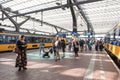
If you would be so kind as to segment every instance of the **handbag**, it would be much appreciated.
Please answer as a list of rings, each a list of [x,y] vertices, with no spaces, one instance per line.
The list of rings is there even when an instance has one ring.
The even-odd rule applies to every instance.
[[[19,48],[16,47],[13,52],[15,53],[19,53],[20,52]]]

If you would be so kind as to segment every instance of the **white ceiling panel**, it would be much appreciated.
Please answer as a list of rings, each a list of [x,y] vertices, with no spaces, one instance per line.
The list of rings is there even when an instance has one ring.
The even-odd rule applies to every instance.
[[[120,23],[120,4],[119,6],[120,0],[103,0],[101,1],[95,2],[83,4],[79,5],[79,7],[81,7],[88,21],[93,27],[95,32],[98,33],[104,33],[111,29],[115,25],[119,23]],[[62,5],[67,3],[67,0],[11,0],[3,0],[7,2],[5,3],[1,5],[5,8],[9,7],[13,10],[11,11],[19,11],[19,13],[25,13],[37,10],[48,8],[56,6],[60,6],[56,3],[60,3],[58,4]],[[61,8],[57,9],[46,11],[43,12],[43,21],[60,27],[71,31],[73,30],[73,23],[70,8],[66,8],[64,9]],[[26,23],[21,26],[21,28],[34,29],[48,32],[52,32],[56,33],[56,31],[53,27],[46,25],[41,26],[41,23],[35,22],[37,21],[29,20]],[[85,20],[83,18],[79,12],[82,10],[78,10],[77,7],[74,6],[75,13],[77,18],[77,27],[78,31],[86,31],[87,29],[87,24]],[[36,12],[38,13],[29,14],[25,16],[30,16],[36,19],[42,20],[41,19],[41,12]],[[3,24],[14,26],[8,19],[7,20],[1,21],[0,22]],[[26,19],[24,18],[17,18],[17,22],[19,23],[24,20]],[[89,1],[87,0],[77,0],[78,2],[83,1]],[[0,19],[2,16],[0,11],[0,13]],[[0,3],[3,3],[2,0],[0,0]],[[14,14],[10,14],[10,16],[12,15]],[[15,17],[14,20],[16,20]],[[8,2],[6,1],[10,1]]]

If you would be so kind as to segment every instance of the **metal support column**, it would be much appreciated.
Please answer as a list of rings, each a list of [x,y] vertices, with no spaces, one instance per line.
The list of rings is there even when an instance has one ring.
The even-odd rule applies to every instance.
[[[29,33],[31,32],[27,29],[24,29]]]
[[[22,25],[30,19],[30,17],[29,16],[28,18],[17,25],[21,26]]]
[[[77,34],[77,22],[75,14],[73,7],[74,6],[70,6],[71,14],[72,14],[73,26],[73,32],[76,32]],[[73,4],[71,0],[67,0],[67,4],[72,5]]]
[[[88,33],[92,31],[93,33],[94,31],[94,30],[92,26],[85,15],[84,11],[82,10],[81,6],[77,5],[76,4],[77,7],[80,11],[80,13],[85,20],[87,24],[88,32]],[[78,1],[76,0],[72,0],[75,2],[73,3],[78,3]],[[88,38],[90,38],[90,35],[88,35]],[[101,0],[97,0],[99,1]]]
[[[4,15],[2,11],[2,22],[4,19]]]
[[[57,33],[59,32],[57,28],[55,27],[54,27]]]
[[[61,28],[59,32],[63,31],[62,30]]]
[[[43,24],[43,10],[41,13],[41,27]]]

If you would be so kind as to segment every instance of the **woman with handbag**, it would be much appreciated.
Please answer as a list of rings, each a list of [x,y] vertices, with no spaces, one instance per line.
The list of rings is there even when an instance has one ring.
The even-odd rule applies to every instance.
[[[19,38],[19,39],[16,44],[16,46],[19,50],[18,55],[16,59],[16,62],[15,67],[19,67],[18,71],[21,71],[21,69],[26,70],[27,68],[26,69],[27,64],[27,60],[26,51],[27,46],[24,40],[25,38],[24,34],[23,36],[22,34]]]
[[[60,56],[59,51],[61,47],[61,46],[60,42],[59,37],[57,37],[55,43],[54,42],[55,48],[55,57],[56,57],[55,61],[60,60]]]

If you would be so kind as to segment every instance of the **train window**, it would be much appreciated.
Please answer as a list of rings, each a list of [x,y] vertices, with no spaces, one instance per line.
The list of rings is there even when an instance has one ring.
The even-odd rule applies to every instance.
[[[47,37],[46,39],[46,43],[49,43],[49,41]]]
[[[47,38],[43,38],[43,42],[46,43],[47,42],[46,39]]]
[[[3,37],[1,35],[0,37],[0,43],[4,42],[3,41]]]
[[[51,38],[49,38],[49,42],[52,43],[53,39]]]
[[[42,38],[40,36],[38,39],[39,44],[42,40]]]
[[[41,39],[40,41],[40,37],[38,37],[38,43],[40,43]]]
[[[38,43],[39,42],[39,38],[37,37],[35,37],[35,42]]]
[[[116,36],[120,35],[119,34],[119,28],[114,30],[116,31],[115,32]]]
[[[44,44],[46,42],[46,38],[39,37],[38,42],[41,42],[43,39]]]
[[[10,36],[6,36],[6,43],[10,43],[11,37]]]
[[[14,43],[16,43],[16,36],[12,36],[11,38],[11,42]]]
[[[26,35],[25,37],[25,41],[27,44],[28,41],[28,37]]]
[[[52,42],[51,39],[52,38],[48,38],[46,39],[48,43]]]
[[[50,38],[47,38],[48,42],[50,43],[51,42]]]
[[[16,43],[16,36],[6,36],[6,43]]]
[[[34,43],[34,41],[35,37],[28,37],[28,43]]]
[[[120,28],[116,28],[118,29],[115,29],[115,33],[116,33],[115,37],[119,42],[120,40]]]

